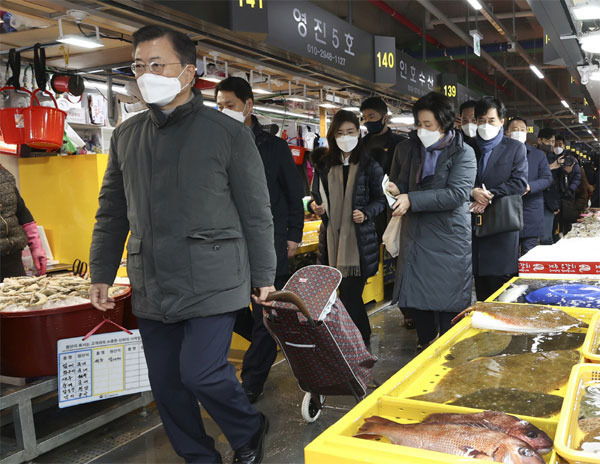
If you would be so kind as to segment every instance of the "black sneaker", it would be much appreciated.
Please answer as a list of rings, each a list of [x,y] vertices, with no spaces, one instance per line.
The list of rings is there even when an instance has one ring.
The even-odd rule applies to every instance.
[[[250,403],[253,404],[262,396],[263,392],[262,390],[260,391],[255,391],[249,390],[244,388],[244,391]]]
[[[269,424],[268,420],[264,414],[260,413],[260,425],[259,429],[250,441],[249,443],[235,451],[233,462],[235,464],[258,464],[262,462],[264,451],[264,441],[269,428]]]

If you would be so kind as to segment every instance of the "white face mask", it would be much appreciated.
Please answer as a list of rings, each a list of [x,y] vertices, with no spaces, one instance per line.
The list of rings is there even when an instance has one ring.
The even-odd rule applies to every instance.
[[[559,155],[563,153],[564,149],[563,147],[554,147],[553,151],[554,151],[555,154]]]
[[[341,151],[345,153],[351,153],[358,144],[359,136],[345,135],[336,138],[336,142]]]
[[[168,77],[147,72],[137,79],[137,83],[144,101],[148,104],[155,104],[161,107],[165,106],[172,102],[179,93],[189,85],[189,83],[182,87],[179,78],[187,68],[187,65],[177,77]]]
[[[420,128],[416,131],[418,136],[423,145],[427,148],[439,141],[442,136],[439,131],[431,131],[424,128]]]
[[[222,113],[241,123],[244,123],[247,115],[243,114],[246,109],[247,102],[244,107],[244,110],[240,112],[232,110],[233,109],[223,108]]]
[[[490,140],[497,136],[500,130],[500,126],[496,126],[487,123],[477,126],[477,131],[480,137],[484,140]]]
[[[512,139],[516,140],[522,143],[525,143],[527,137],[527,133],[523,131],[511,131],[509,135]]]
[[[468,137],[475,137],[476,135],[477,129],[477,125],[473,123],[469,123],[462,126],[463,133],[464,132]]]

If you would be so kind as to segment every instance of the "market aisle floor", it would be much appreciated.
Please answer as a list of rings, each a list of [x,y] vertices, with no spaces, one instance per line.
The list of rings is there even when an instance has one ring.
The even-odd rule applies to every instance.
[[[37,458],[36,463],[75,463],[114,464],[119,463],[136,464],[183,463],[181,459],[173,452],[160,421],[155,407],[151,405],[117,420],[106,426],[54,451]],[[283,360],[274,366],[265,387],[264,395],[256,404],[257,408],[267,415],[271,424],[267,439],[264,463],[280,464],[303,463],[303,448],[324,430],[344,415],[355,403],[351,397],[328,397],[325,410],[315,423],[307,425],[301,417],[300,406],[303,396],[287,363]],[[373,330],[371,345],[372,351],[379,359],[374,368],[374,377],[381,384],[416,355],[416,335],[414,330],[404,329],[402,313],[396,308],[384,307],[380,304],[372,308],[370,320]],[[233,454],[224,436],[213,421],[203,412],[207,432],[213,436],[225,463],[230,462]]]

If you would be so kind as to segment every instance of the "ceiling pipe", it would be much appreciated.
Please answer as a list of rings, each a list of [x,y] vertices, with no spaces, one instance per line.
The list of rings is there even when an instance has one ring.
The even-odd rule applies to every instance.
[[[534,11],[528,10],[530,11],[524,11],[516,12],[514,16],[516,18],[522,18],[535,17]],[[502,13],[495,16],[499,19],[513,19],[513,13]],[[456,17],[454,18],[448,18],[454,23],[461,23],[466,22],[466,17]],[[434,20],[428,24],[432,26],[445,24],[440,20]],[[477,20],[483,20],[484,18],[480,16],[477,16]]]
[[[427,52],[427,59],[432,59],[440,57],[450,57],[456,55],[463,56],[465,53],[465,46],[457,47],[433,50]],[[504,43],[498,43],[481,45],[481,49],[489,53],[507,52],[509,45],[508,41]],[[534,39],[532,40],[524,41],[520,42],[524,49],[534,50],[539,49],[543,49],[543,43],[541,39]],[[408,54],[415,58],[419,58],[421,56],[421,52],[411,51]],[[468,48],[470,55],[474,55],[474,51],[470,45]]]
[[[546,107],[543,102],[532,93],[517,79],[510,73],[499,63],[484,50],[481,50],[481,57],[485,59],[501,73],[507,78],[543,109],[547,112],[549,118],[552,116],[552,112]],[[446,26],[467,44],[472,44],[472,38],[468,36],[459,28],[450,21],[438,8],[434,6],[430,0],[417,0],[422,6],[443,21]],[[570,129],[560,120],[555,119],[574,136],[577,137],[574,132]]]
[[[484,3],[481,10],[479,10],[486,19],[496,30],[500,35],[507,39],[508,42],[515,43],[515,50],[528,65],[536,65],[536,64],[521,45],[519,42],[515,42],[508,30],[501,24],[499,20],[489,8]],[[562,96],[554,84],[546,76],[542,79],[557,97],[559,101],[566,101],[566,98]],[[572,132],[568,127],[560,122],[563,126]]]
[[[390,16],[395,20],[416,34],[420,37],[424,37],[426,41],[438,48],[445,49],[446,47],[436,39],[430,35],[424,32],[421,28],[389,5],[385,1],[379,0],[369,0],[369,2]],[[472,65],[466,63],[465,60],[458,59],[454,61],[460,64],[489,84],[510,95],[509,91],[501,85],[496,83],[488,76]]]

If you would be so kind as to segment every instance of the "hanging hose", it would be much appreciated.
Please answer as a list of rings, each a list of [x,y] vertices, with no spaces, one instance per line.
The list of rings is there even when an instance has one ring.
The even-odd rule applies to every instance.
[[[41,44],[37,43],[34,47],[34,65],[35,77],[38,88],[45,90],[47,82],[46,67],[46,60],[45,49],[41,47]]]
[[[9,51],[8,66],[11,69],[12,75],[7,81],[7,86],[14,86],[17,90],[20,89],[20,79],[21,67],[20,52],[17,52],[14,48]]]

